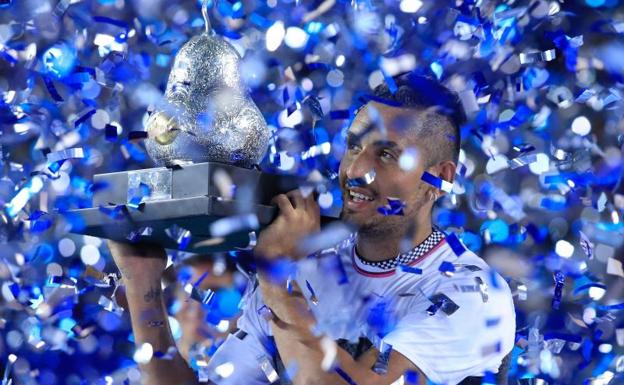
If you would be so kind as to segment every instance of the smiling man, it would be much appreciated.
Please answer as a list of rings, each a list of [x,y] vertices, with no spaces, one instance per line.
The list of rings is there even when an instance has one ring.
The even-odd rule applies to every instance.
[[[294,384],[391,384],[409,372],[408,377],[419,376],[421,384],[427,379],[436,383],[457,384],[481,383],[482,376],[498,377],[497,383],[506,383],[504,357],[511,351],[514,342],[515,320],[512,298],[507,283],[453,235],[449,236],[432,226],[431,213],[435,199],[446,193],[433,186],[454,180],[460,145],[459,128],[466,118],[456,96],[434,80],[411,74],[395,79],[397,90],[392,94],[385,84],[377,88],[374,97],[359,110],[347,134],[347,149],[340,166],[340,181],[344,201],[342,219],[356,226],[357,232],[336,247],[308,256],[302,255],[297,246],[303,238],[319,229],[319,209],[312,197],[304,197],[297,191],[276,197],[281,215],[260,234],[255,255],[271,261],[283,257],[298,260],[290,283],[272,282],[269,271],[259,272],[258,286],[249,296],[239,328],[244,331],[244,338],[231,337],[213,359],[212,368],[227,362],[240,362],[241,349],[237,345],[255,346],[241,373],[247,373],[246,383],[266,383],[268,379],[251,357],[271,356],[270,347],[274,340],[278,355],[277,365],[292,369]],[[240,376],[214,381],[225,384],[239,383]],[[424,174],[432,176],[433,185],[422,181]]]
[[[334,247],[308,255],[300,251],[301,241],[320,230],[319,208],[312,196],[304,197],[298,190],[274,198],[281,212],[274,222],[260,233],[254,253],[262,266],[244,298],[243,313],[238,322],[238,331],[229,336],[209,361],[210,380],[217,384],[267,384],[273,382],[303,384],[352,384],[365,385],[402,383],[481,384],[483,377],[491,383],[506,384],[506,357],[513,347],[515,328],[513,301],[507,283],[453,235],[446,235],[432,225],[431,213],[434,202],[446,192],[437,188],[453,182],[460,145],[459,128],[465,120],[463,111],[455,95],[434,80],[411,74],[394,79],[397,88],[393,94],[385,84],[377,88],[372,98],[358,112],[347,134],[347,149],[340,166],[340,182],[344,201],[342,219],[358,228],[354,234]],[[165,379],[168,372],[182,370],[179,361],[150,363],[144,370],[153,379],[150,383],[182,383],[188,375]],[[167,347],[166,336],[138,333],[141,340]],[[284,281],[274,277],[276,262],[290,269],[289,279]],[[127,263],[122,250],[113,251],[117,263]]]

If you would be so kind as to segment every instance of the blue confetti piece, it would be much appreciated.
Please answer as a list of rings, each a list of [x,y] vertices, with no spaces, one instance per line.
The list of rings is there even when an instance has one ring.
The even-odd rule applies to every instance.
[[[263,29],[267,29],[273,24],[271,21],[255,12],[249,16],[249,21],[253,24]]]
[[[498,276],[496,270],[495,270],[492,268],[490,268],[489,273],[489,281],[492,286],[493,287],[498,289],[499,288],[500,288],[498,281]]]
[[[334,369],[337,374],[346,382],[350,385],[357,385],[357,383],[345,372],[339,367],[335,367]]]
[[[293,113],[298,109],[298,107],[297,103],[292,103],[291,105],[287,107],[287,116],[289,116]]]
[[[500,322],[500,318],[495,318],[493,319],[486,319],[486,327],[492,327],[498,325]]]
[[[93,19],[95,22],[109,24],[123,29],[127,31],[129,28],[128,24],[124,21],[111,18],[103,16],[93,16]]]
[[[318,299],[316,295],[314,290],[308,280],[306,280],[306,284],[307,288],[310,293],[310,301],[315,305],[319,304],[318,303]]]
[[[521,153],[525,153],[530,152],[535,150],[535,146],[534,146],[531,144],[525,143],[521,143],[523,144],[518,144],[513,146],[514,151]]]
[[[333,110],[329,112],[330,119],[335,120],[345,120],[349,119],[351,115],[349,110]]]
[[[424,170],[421,180],[437,188],[438,189],[451,194],[453,185],[449,182],[435,176]]]
[[[496,377],[495,374],[489,371],[486,371],[484,374],[481,384],[482,385],[497,385]]]
[[[45,76],[43,77],[44,83],[50,95],[55,101],[59,102],[63,102],[64,100],[58,92],[52,80],[48,77]]]
[[[467,250],[458,238],[455,233],[451,233],[451,234],[446,235],[445,239],[447,243],[453,251],[456,256],[459,257]]]
[[[445,261],[440,264],[440,265],[438,269],[442,274],[449,277],[453,275],[456,272],[455,267],[452,262]]]
[[[405,383],[407,385],[417,385],[419,382],[419,373],[415,371],[411,370],[409,370],[404,373],[404,377]]]
[[[619,310],[623,310],[624,308],[624,302],[615,304],[607,305],[603,305],[599,306],[599,309],[603,311]]]
[[[320,98],[310,95],[309,95],[304,98],[303,103],[305,105],[309,108],[313,115],[315,119],[321,119],[325,116],[324,115],[319,99]]]
[[[74,122],[74,127],[77,128],[88,119],[96,113],[96,109],[94,109],[92,108],[86,112],[81,116]]]
[[[553,211],[561,211],[565,209],[567,205],[565,198],[545,197],[540,202],[540,207]]]
[[[418,274],[418,275],[422,274],[422,269],[405,265],[399,265],[400,272],[401,271],[406,272],[414,274]]]
[[[376,173],[374,169],[372,169],[366,173],[363,177],[354,178],[352,179],[347,179],[346,184],[349,187],[354,187],[365,186],[371,184],[375,179]]]
[[[118,135],[117,127],[113,125],[109,124],[106,124],[105,129],[105,139],[108,141],[114,141],[117,139]]]
[[[555,286],[554,293],[551,305],[553,309],[558,310],[560,307],[561,299],[563,291],[565,280],[565,276],[562,272],[558,271],[554,273]]]
[[[606,290],[607,286],[603,284],[593,282],[591,283],[585,284],[578,287],[573,291],[573,295],[577,295],[580,293],[593,287],[601,288]]]
[[[403,208],[405,208],[405,204],[399,199],[395,198],[387,198],[388,204],[384,206],[376,208],[378,212],[385,216],[394,215],[398,215],[400,216],[404,215]]]
[[[387,72],[382,69],[384,68],[380,68],[381,71],[383,75],[385,81],[391,93],[394,94],[397,92],[398,88],[393,78],[386,73]]]
[[[146,131],[130,131],[128,134],[128,140],[134,141],[136,140],[140,140],[147,139],[148,137],[148,132]]]
[[[580,335],[567,333],[558,332],[554,332],[550,331],[552,332],[545,332],[544,335],[544,340],[558,339],[567,341],[568,342],[577,343],[581,343],[582,342],[582,338]]]

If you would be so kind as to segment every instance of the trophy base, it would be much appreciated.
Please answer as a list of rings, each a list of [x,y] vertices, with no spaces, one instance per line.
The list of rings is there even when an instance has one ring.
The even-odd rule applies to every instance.
[[[269,203],[275,195],[296,189],[302,180],[292,176],[268,174],[260,171],[213,162],[167,167],[94,175],[94,185],[103,187],[94,196],[92,208],[75,209],[70,212],[81,216],[84,225],[72,232],[120,241],[141,241],[157,243],[168,249],[176,249],[198,254],[207,254],[250,247],[250,231],[257,231],[271,222],[277,214],[277,209]],[[337,217],[337,213],[330,213],[328,219]]]

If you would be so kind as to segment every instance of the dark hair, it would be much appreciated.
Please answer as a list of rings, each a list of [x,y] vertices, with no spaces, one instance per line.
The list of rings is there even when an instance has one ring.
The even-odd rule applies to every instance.
[[[461,128],[466,122],[466,115],[460,100],[456,93],[450,90],[435,79],[411,72],[393,77],[375,88],[372,96],[368,96],[363,101],[367,102],[374,101],[394,107],[411,109],[428,112],[417,135],[427,141],[427,147],[435,151],[429,151],[430,164],[444,160],[452,160],[457,164],[461,142]],[[446,146],[449,142],[452,146]]]

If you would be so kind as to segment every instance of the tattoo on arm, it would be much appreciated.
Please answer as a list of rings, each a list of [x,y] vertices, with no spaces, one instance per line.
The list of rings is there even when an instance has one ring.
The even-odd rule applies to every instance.
[[[164,327],[164,321],[162,320],[150,320],[152,321],[148,321],[147,325],[150,327]]]
[[[148,292],[144,294],[144,301],[148,303],[150,302],[159,300],[161,297],[162,292],[160,287],[158,285],[156,286],[150,286],[150,288]]]

